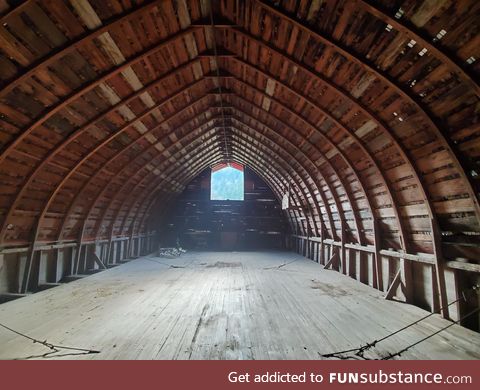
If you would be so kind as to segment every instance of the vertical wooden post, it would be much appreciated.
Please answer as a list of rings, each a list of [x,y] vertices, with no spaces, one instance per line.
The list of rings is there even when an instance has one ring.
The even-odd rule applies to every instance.
[[[431,219],[431,223],[434,241],[437,245],[434,245],[435,251],[435,271],[437,287],[438,287],[439,303],[441,308],[441,313],[444,318],[449,318],[449,309],[446,294],[446,290],[444,270],[444,260],[442,255],[441,246],[441,239],[438,226],[435,220]]]
[[[405,296],[406,302],[409,303],[413,302],[413,290],[414,292],[413,283],[412,265],[409,260],[404,259],[400,257],[400,263],[401,277],[403,284],[403,292]]]
[[[106,263],[107,265],[111,263],[112,247],[113,240],[112,242],[112,237],[110,234],[110,236],[107,247],[107,254]]]
[[[319,263],[323,265],[324,264],[325,264],[324,258],[324,254],[325,248],[324,244],[325,228],[323,222],[321,225],[320,250]]]
[[[29,250],[24,270],[24,274],[22,280],[21,289],[21,293],[25,294],[28,290],[30,282],[31,274],[36,251],[35,248],[35,243],[32,243]]]
[[[374,241],[374,264],[375,268],[374,272],[376,275],[376,288],[381,291],[383,291],[383,279],[382,268],[383,270],[382,258],[380,254],[379,247],[380,240],[379,235],[379,229],[377,221],[375,217],[373,217]]]

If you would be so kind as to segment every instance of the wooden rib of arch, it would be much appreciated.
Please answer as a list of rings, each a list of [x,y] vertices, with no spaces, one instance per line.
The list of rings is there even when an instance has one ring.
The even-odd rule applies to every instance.
[[[392,203],[393,205],[393,202]]]
[[[244,48],[253,44],[261,47],[277,60],[287,62],[320,83],[375,123],[380,131],[391,141],[414,180],[430,223],[429,227],[436,264],[436,277],[442,295],[442,250],[436,211],[432,204],[431,195],[415,158],[380,117],[327,76],[313,70],[300,60],[283,52],[274,42],[267,42],[238,16],[236,20],[230,13],[228,5],[221,3],[222,17],[235,21],[215,25],[216,40],[222,44],[216,59],[222,74],[218,80],[227,92],[221,95],[231,107],[219,113],[231,122],[228,145],[241,147],[237,157],[250,165],[265,178],[279,197],[289,184],[294,184],[293,197],[297,209],[287,211],[292,226],[299,226],[301,234],[340,239],[343,252],[350,241],[365,246],[372,235],[362,231],[365,221],[372,219],[373,242],[376,260],[386,242],[377,223],[374,191],[365,183],[364,172],[356,166],[366,159],[384,187],[398,227],[399,250],[410,253],[414,242],[409,235],[410,219],[404,217],[399,209],[402,205],[375,153],[366,142],[357,136],[346,120],[336,115],[333,108],[322,105],[263,64],[247,55]],[[11,206],[2,222],[0,242],[4,243],[7,224],[19,209],[23,198],[44,176],[44,167],[54,166],[63,171],[61,181],[50,188],[32,228],[32,249],[39,242],[38,233],[47,223],[46,218],[60,201],[61,195],[71,184],[74,177],[82,178],[77,193],[66,209],[56,230],[57,240],[70,239],[65,234],[81,198],[101,182],[105,184],[82,213],[85,217],[78,232],[82,243],[87,229],[90,239],[106,234],[110,242],[115,234],[133,234],[143,229],[148,213],[154,202],[155,189],[169,181],[157,177],[146,169],[148,162],[143,160],[153,152],[152,145],[144,144],[145,134],[139,136],[104,162],[98,162],[116,137],[160,107],[168,107],[166,123],[171,120],[171,134],[179,139],[168,146],[176,158],[161,155],[151,159],[162,169],[179,178],[179,187],[192,177],[193,172],[182,174],[187,163],[183,153],[196,144],[185,132],[194,127],[192,131],[212,136],[204,145],[199,145],[197,159],[208,165],[208,152],[214,150],[214,159],[221,159],[223,147],[215,148],[215,129],[221,127],[213,118],[212,127],[195,127],[195,117],[205,118],[204,126],[210,121],[201,114],[187,117],[187,105],[173,113],[171,102],[183,93],[195,92],[194,109],[218,112],[218,92],[211,88],[216,76],[208,73],[212,53],[204,52],[182,64],[156,79],[148,80],[141,89],[130,94],[119,94],[120,101],[89,119],[50,151],[46,157],[29,157],[17,147],[47,121],[100,85],[130,66],[137,65],[163,47],[172,46],[187,36],[195,42],[198,37],[205,40],[211,28],[208,23],[194,21],[192,25],[170,30],[170,35],[128,57],[124,63],[98,72],[96,78],[86,82],[66,96],[57,96],[57,101],[19,132],[16,138],[1,151],[0,164],[12,156],[16,159],[29,158],[33,167],[12,198]],[[245,3],[279,19],[279,23],[292,25],[368,72],[401,96],[401,101],[413,105],[448,154],[453,173],[458,175],[466,186],[469,198],[465,198],[478,221],[480,214],[477,196],[451,141],[425,104],[396,80],[332,36],[315,31],[296,15],[262,0],[252,0]],[[118,127],[115,133],[77,158],[71,169],[55,162],[54,157],[66,149],[90,127],[100,122],[121,107],[134,103],[143,92],[152,90],[164,80],[187,74],[195,63],[202,63],[204,75],[193,83],[180,83],[179,90],[169,91],[168,97]],[[157,0],[118,13],[99,27],[78,35],[41,58],[37,58],[22,68],[0,91],[0,99],[64,56],[85,45],[104,33],[149,14],[161,2]],[[473,76],[453,57],[415,28],[392,17],[366,0],[358,0],[355,4],[428,49],[430,53],[453,72],[478,96],[479,88]],[[333,135],[319,131],[311,113],[328,119],[354,146],[362,151],[362,158],[351,159],[348,152],[350,146],[344,149]],[[257,79],[272,80],[281,88],[282,96],[271,96],[260,87]],[[271,159],[275,156],[260,144],[246,142],[260,139],[285,159],[270,167],[265,158]],[[324,149],[308,139],[314,135],[319,137],[341,165],[341,170],[327,157]],[[32,1],[26,1],[0,17],[3,21],[23,11]],[[91,175],[84,174],[80,168],[89,162],[98,169]],[[366,199],[367,218],[363,216],[356,193]],[[272,108],[265,110],[260,108],[262,99],[269,99]],[[140,192],[139,197],[124,192],[131,185]],[[127,166],[131,163],[142,168],[131,174]],[[377,269],[377,285],[382,288],[381,270]],[[104,210],[98,215],[94,213],[99,204],[105,204]],[[294,104],[295,98],[302,102],[305,112]],[[148,134],[159,132],[158,127],[147,128]],[[195,161],[195,172],[201,171],[202,163]],[[141,150],[136,157],[131,152],[137,145]],[[339,225],[335,223],[332,209],[338,213]],[[323,156],[324,162],[314,162],[316,155]],[[341,200],[337,193],[336,186],[345,194]],[[307,216],[306,222],[298,223],[299,216]],[[110,199],[106,200],[114,189],[120,190]],[[348,204],[349,211],[344,210],[343,203]],[[255,80],[244,76],[255,74]],[[352,215],[352,223],[347,216],[350,211]],[[169,161],[176,162],[166,169]]]

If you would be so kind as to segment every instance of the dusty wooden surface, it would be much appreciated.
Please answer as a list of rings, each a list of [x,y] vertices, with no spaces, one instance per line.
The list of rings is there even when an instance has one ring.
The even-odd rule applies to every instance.
[[[455,1],[319,0],[147,0],[129,1],[77,0],[0,2],[0,250],[29,247],[25,262],[29,269],[43,245],[77,244],[76,263],[90,241],[108,240],[107,258],[111,257],[113,240],[153,233],[163,221],[153,221],[158,208],[165,210],[195,175],[215,163],[230,160],[251,166],[271,186],[279,200],[290,187],[292,207],[285,212],[293,234],[340,242],[340,264],[348,263],[346,245],[357,245],[359,258],[373,252],[374,287],[385,292],[399,269],[406,301],[436,309],[478,281],[480,250],[480,137],[479,114],[480,3],[476,0]],[[384,276],[380,251],[392,250],[399,254],[431,256],[434,267],[387,259],[392,269]],[[0,291],[14,294],[32,290],[31,272],[15,271],[22,288],[4,284],[0,265]],[[464,326],[480,329],[479,316]],[[460,305],[459,312],[466,313],[477,302]],[[25,261],[10,255],[9,264]],[[455,312],[444,312],[445,317],[457,318]]]
[[[100,350],[97,355],[67,355],[59,358],[84,359],[320,359],[319,354],[354,347],[382,336],[428,313],[414,306],[385,300],[379,292],[337,272],[325,270],[319,265],[298,255],[286,252],[203,252],[186,254],[176,259],[145,257],[92,276],[5,304],[0,306],[0,322],[39,339],[53,343]],[[458,325],[403,354],[401,358],[418,359],[480,359],[480,335]],[[375,358],[398,350],[450,323],[436,315],[424,322],[382,343],[368,356]],[[9,359],[40,355],[49,350],[0,328],[0,358]]]

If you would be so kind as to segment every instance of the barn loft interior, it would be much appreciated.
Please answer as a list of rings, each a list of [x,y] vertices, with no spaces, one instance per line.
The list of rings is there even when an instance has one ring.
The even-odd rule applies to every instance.
[[[480,359],[480,175],[480,2],[475,0],[0,0],[0,359]]]

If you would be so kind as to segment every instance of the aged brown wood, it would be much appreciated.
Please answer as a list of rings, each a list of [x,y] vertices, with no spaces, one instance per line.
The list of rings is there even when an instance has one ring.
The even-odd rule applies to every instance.
[[[140,61],[144,58],[154,53],[178,39],[188,34],[192,33],[193,29],[189,28],[189,29],[177,33],[151,48],[138,55],[119,66],[118,66],[113,70],[102,76],[68,97],[64,98],[61,102],[50,109],[27,128],[12,142],[3,149],[0,155],[0,163],[5,159],[8,154],[36,128],[62,109],[86,93],[90,91],[113,76],[116,75],[125,69]]]
[[[417,183],[419,187],[423,192],[424,202],[430,216],[432,225],[430,230],[433,231],[433,226],[437,223],[433,213],[431,204],[426,193],[425,187],[414,165],[410,161],[410,159],[404,149],[398,145],[403,157],[409,164],[414,172]],[[286,55],[281,53],[273,47],[273,46],[263,42],[257,38],[243,31],[236,29],[235,31],[246,38],[256,41],[262,46],[267,47],[289,61],[295,63],[297,67],[302,67],[302,65]],[[384,128],[387,133],[386,127],[382,125],[380,120],[375,115],[371,113],[364,107],[363,107],[358,103],[352,100],[352,103],[361,110],[367,112],[378,125]],[[441,258],[439,241],[435,235],[433,235],[434,239],[434,251],[440,255],[436,258]],[[445,292],[441,289],[439,290],[442,295],[441,301],[443,302],[442,307],[446,307],[446,299]],[[439,261],[437,272],[438,278],[443,279],[443,274],[440,263]],[[409,263],[405,263],[405,275],[409,275],[411,272]],[[350,100],[351,100],[347,95],[339,90],[338,87],[333,87],[338,91]],[[405,279],[405,283],[410,289],[411,282]],[[319,77],[318,75],[313,73],[305,68],[307,71],[315,76]],[[469,199],[471,199],[475,206],[475,197]],[[411,292],[408,292],[407,296],[411,296]],[[407,279],[411,279],[408,276]]]
[[[399,19],[393,18],[379,8],[378,5],[373,4],[370,0],[358,0],[358,4],[373,15],[393,26],[393,28],[405,34],[413,39],[422,46],[426,48],[444,63],[448,64],[458,76],[462,78],[475,92],[480,97],[480,86],[473,76],[469,74],[467,70],[460,65],[457,60],[444,53],[441,48],[429,41],[428,38],[424,37],[422,33],[412,25],[407,26]]]
[[[50,164],[52,159],[69,144],[77,139],[82,133],[120,107],[125,105],[132,101],[139,96],[165,80],[173,76],[179,71],[180,71],[196,62],[196,60],[167,74],[158,79],[151,84],[130,95],[127,99],[121,101],[105,112],[96,117],[70,135],[57,147],[37,165],[24,183],[22,187],[19,191],[10,209],[10,214],[7,214],[0,230],[0,239],[4,231],[5,222],[9,219],[12,212],[14,212],[17,206],[19,200],[37,174],[46,164]],[[168,103],[169,99],[147,110],[144,114],[139,116],[119,129],[115,134],[115,136],[122,133],[122,131],[128,128],[142,118],[148,115],[159,107],[164,103]],[[99,148],[94,149],[93,152],[98,150],[106,143],[101,143]],[[114,138],[115,137],[107,138],[107,142]],[[178,96],[176,93],[172,98]],[[76,171],[74,168],[71,172]]]
[[[478,272],[480,217],[477,164],[480,154],[478,59],[480,6],[474,2],[431,4],[421,2],[374,2],[369,0],[277,2],[264,0],[198,2],[183,0],[149,0],[137,2],[87,0],[29,1],[2,8],[0,32],[0,123],[1,253],[22,253],[24,265],[20,290],[24,293],[35,287],[38,255],[64,245],[72,251],[75,269],[81,272],[94,263],[91,254],[94,247],[105,266],[123,254],[138,256],[153,247],[152,209],[163,217],[178,194],[195,175],[213,163],[235,161],[243,163],[263,178],[279,200],[288,190],[293,204],[285,212],[294,249],[324,265],[333,253],[338,257],[338,271],[380,289],[391,299],[400,285],[407,302],[420,303],[435,311],[460,293],[458,286],[470,283],[467,272]],[[454,320],[462,310],[462,303],[449,313]]]
[[[424,114],[430,125],[437,135],[441,142],[448,152],[455,166],[466,182],[469,182],[469,194],[474,205],[477,217],[480,218],[480,206],[478,200],[478,196],[472,188],[471,183],[464,170],[455,152],[432,118],[416,99],[400,86],[396,84],[386,75],[378,69],[371,66],[351,52],[346,48],[342,47],[338,42],[330,37],[326,37],[311,29],[291,17],[285,13],[280,11],[261,0],[253,0],[271,12],[285,19],[294,24],[301,29],[308,31],[308,33],[320,40],[335,47],[340,53],[354,62],[367,69],[385,82],[393,87],[408,101],[416,106]]]
[[[167,103],[172,99],[182,94],[187,90],[199,82],[196,82],[187,86],[153,107],[148,109],[142,114],[118,129],[94,148],[75,165],[57,186],[50,196],[39,218],[40,222],[41,221],[49,206],[59,189],[78,168],[93,155],[133,124],[139,121],[143,118],[149,115],[160,106]],[[141,140],[157,128],[157,127],[145,133],[133,143],[132,143],[126,148],[120,151],[120,153],[126,152],[129,148],[134,146],[137,142]],[[0,239],[2,239],[5,233],[6,223],[10,214],[5,219],[0,230]],[[18,195],[10,209],[10,213],[14,213],[19,197]],[[175,116],[179,115],[191,106],[189,105],[182,110],[177,112]],[[27,179],[27,184],[33,179],[33,175]],[[27,185],[22,188],[26,189]],[[167,122],[165,120],[161,123]]]
[[[52,55],[44,59],[39,63],[34,64],[26,69],[16,78],[12,80],[0,90],[0,98],[10,92],[23,82],[34,75],[37,72],[46,68],[51,64],[90,41],[115,27],[119,26],[123,23],[127,22],[141,15],[149,12],[154,7],[161,3],[161,0],[154,0],[152,1],[147,1],[138,8],[124,14],[120,15],[108,23],[96,29],[90,31],[85,36],[84,35],[73,41],[67,43],[63,49],[55,51]],[[15,8],[12,12],[19,13],[27,6],[30,0],[27,1]],[[11,16],[11,14],[7,14],[1,19],[2,23]]]

